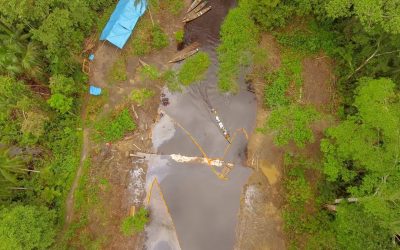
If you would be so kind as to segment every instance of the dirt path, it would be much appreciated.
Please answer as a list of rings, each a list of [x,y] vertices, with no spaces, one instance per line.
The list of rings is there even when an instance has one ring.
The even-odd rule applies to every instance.
[[[74,212],[74,199],[75,201],[74,195],[79,183],[79,181],[82,175],[84,162],[87,158],[89,151],[89,128],[86,127],[85,123],[87,115],[87,110],[88,96],[86,93],[82,107],[81,117],[83,129],[83,136],[82,147],[81,151],[80,162],[70,190],[67,197],[66,201],[65,214],[65,220],[64,229],[68,228],[73,220]]]

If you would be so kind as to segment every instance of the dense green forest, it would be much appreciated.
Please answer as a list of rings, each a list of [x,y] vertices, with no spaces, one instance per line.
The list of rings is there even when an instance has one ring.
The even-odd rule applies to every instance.
[[[327,130],[320,146],[323,153],[322,162],[315,162],[300,154],[294,154],[287,150],[285,161],[287,172],[284,183],[286,205],[283,209],[286,233],[290,247],[305,249],[388,249],[397,248],[400,241],[400,188],[399,184],[400,172],[400,97],[399,93],[400,79],[400,1],[336,0],[325,1],[317,0],[295,0],[291,1],[277,0],[241,0],[238,7],[229,13],[222,27],[221,34],[222,42],[218,50],[221,66],[219,72],[219,86],[222,91],[236,91],[239,65],[248,65],[249,54],[256,58],[260,51],[256,45],[262,32],[272,32],[279,43],[287,52],[283,56],[281,68],[272,75],[265,71],[265,107],[273,111],[261,132],[275,131],[275,142],[276,146],[286,146],[292,141],[300,148],[315,140],[309,125],[320,116],[314,109],[297,103],[286,95],[290,82],[301,85],[301,65],[298,57],[323,52],[335,61],[335,71],[341,103],[336,115],[339,119],[335,125]],[[317,190],[312,189],[313,184],[305,177],[310,170],[320,176]],[[306,23],[301,27],[296,27],[296,23]]]
[[[287,204],[284,213],[285,226],[292,247],[310,249],[396,249],[400,241],[400,0],[239,0],[237,7],[230,11],[221,29],[221,44],[217,50],[220,64],[218,86],[222,92],[239,92],[235,82],[242,65],[250,65],[259,52],[257,45],[262,33],[272,33],[281,45],[289,48],[296,53],[285,55],[282,69],[270,76],[265,72],[265,82],[271,82],[265,88],[265,107],[273,111],[262,132],[277,131],[275,141],[278,146],[284,146],[293,140],[300,149],[313,140],[313,135],[308,126],[320,116],[313,108],[299,105],[285,96],[288,81],[299,81],[299,55],[314,54],[322,51],[334,60],[338,91],[341,98],[336,125],[327,130],[320,146],[323,156],[322,162],[312,162],[300,155],[286,154],[285,163],[289,169],[285,187]],[[82,121],[80,116],[84,93],[87,89],[87,77],[81,71],[81,55],[85,39],[98,31],[100,17],[104,11],[113,4],[113,0],[0,0],[0,249],[48,249],[55,241],[55,237],[63,225],[65,200],[80,160],[82,137]],[[311,169],[320,173],[318,190],[312,190],[304,174]],[[306,21],[307,27],[286,32],[284,28],[300,19]],[[208,67],[210,61],[200,53],[187,68],[200,64]],[[179,77],[183,83],[193,80],[182,73]],[[311,214],[303,208],[311,204],[316,208]],[[295,120],[295,126],[289,126],[287,122]],[[335,203],[338,198],[346,198]]]
[[[74,0],[2,1],[0,3],[0,176],[0,201],[2,205],[0,216],[0,249],[46,249],[53,243],[56,232],[62,227],[65,198],[70,188],[77,167],[79,163],[82,137],[80,111],[82,102],[81,95],[86,88],[87,78],[81,71],[80,55],[84,45],[84,39],[96,31],[97,24],[103,10],[113,4],[113,0]]]

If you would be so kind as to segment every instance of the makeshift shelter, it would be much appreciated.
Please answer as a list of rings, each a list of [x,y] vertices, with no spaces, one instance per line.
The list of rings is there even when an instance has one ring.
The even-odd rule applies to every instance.
[[[121,49],[122,49],[132,33],[139,19],[144,13],[146,9],[147,5],[146,0],[120,0],[111,16],[102,33],[99,40],[103,41],[105,40],[107,41]]]

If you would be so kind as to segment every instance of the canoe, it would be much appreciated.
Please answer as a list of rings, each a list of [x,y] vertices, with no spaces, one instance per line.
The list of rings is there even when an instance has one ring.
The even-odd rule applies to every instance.
[[[188,18],[182,21],[185,23],[189,22],[198,18],[206,13],[211,10],[212,7],[210,6],[200,11],[188,16]]]
[[[200,4],[194,9],[186,14],[183,19],[184,20],[188,19],[188,18],[201,10],[207,5],[207,1],[205,1]]]
[[[199,51],[200,45],[200,43],[196,42],[194,42],[177,53],[175,55],[169,62],[172,63],[178,62],[183,60],[195,54]]]
[[[189,13],[190,12],[200,4],[202,0],[194,0],[192,4],[190,6],[186,13]]]

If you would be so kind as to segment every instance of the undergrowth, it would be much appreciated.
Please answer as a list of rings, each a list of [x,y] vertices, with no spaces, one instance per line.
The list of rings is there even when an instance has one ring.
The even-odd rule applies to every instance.
[[[151,52],[159,50],[168,46],[169,45],[169,41],[168,37],[162,28],[159,24],[153,24],[150,18],[149,14],[145,14],[139,21],[132,36],[130,43],[130,50],[133,55],[138,56],[142,56],[150,54]]]
[[[108,73],[107,79],[109,83],[115,83],[125,81],[127,80],[126,65],[126,59],[123,57],[125,56],[121,56],[114,64],[111,69]]]
[[[178,74],[178,78],[181,84],[185,86],[187,86],[195,82],[199,81],[203,79],[206,72],[210,65],[210,59],[207,53],[203,52],[200,52],[195,55],[187,59],[186,60],[180,70]]]
[[[148,222],[149,218],[148,217],[148,211],[144,208],[140,208],[134,216],[129,216],[122,220],[120,231],[126,236],[131,236],[135,233],[141,232],[143,231],[145,226]]]
[[[218,87],[221,92],[238,92],[238,85],[236,80],[240,72],[241,66],[248,64],[251,58],[251,53],[252,48],[256,47],[256,43],[258,35],[258,30],[254,23],[250,13],[250,7],[244,2],[240,1],[239,6],[231,10],[230,10],[221,27],[220,35],[221,39],[221,43],[217,50],[219,64],[218,79]]]
[[[154,91],[153,91],[149,89],[143,88],[141,89],[136,89],[132,90],[130,97],[131,100],[140,106],[145,104],[145,101],[149,99],[155,95]]]
[[[95,124],[95,138],[103,141],[110,142],[117,141],[123,138],[126,133],[132,131],[137,127],[131,116],[127,108],[122,110],[122,111],[110,118],[104,118],[99,121]]]
[[[290,86],[293,86],[297,89],[301,87],[303,82],[302,77],[302,70],[301,57],[293,52],[288,52],[284,54],[283,53],[281,66],[277,72],[271,73],[266,74],[265,78],[267,83],[264,90],[264,105],[269,108],[274,108],[288,105],[291,101],[289,96],[287,92]]]

